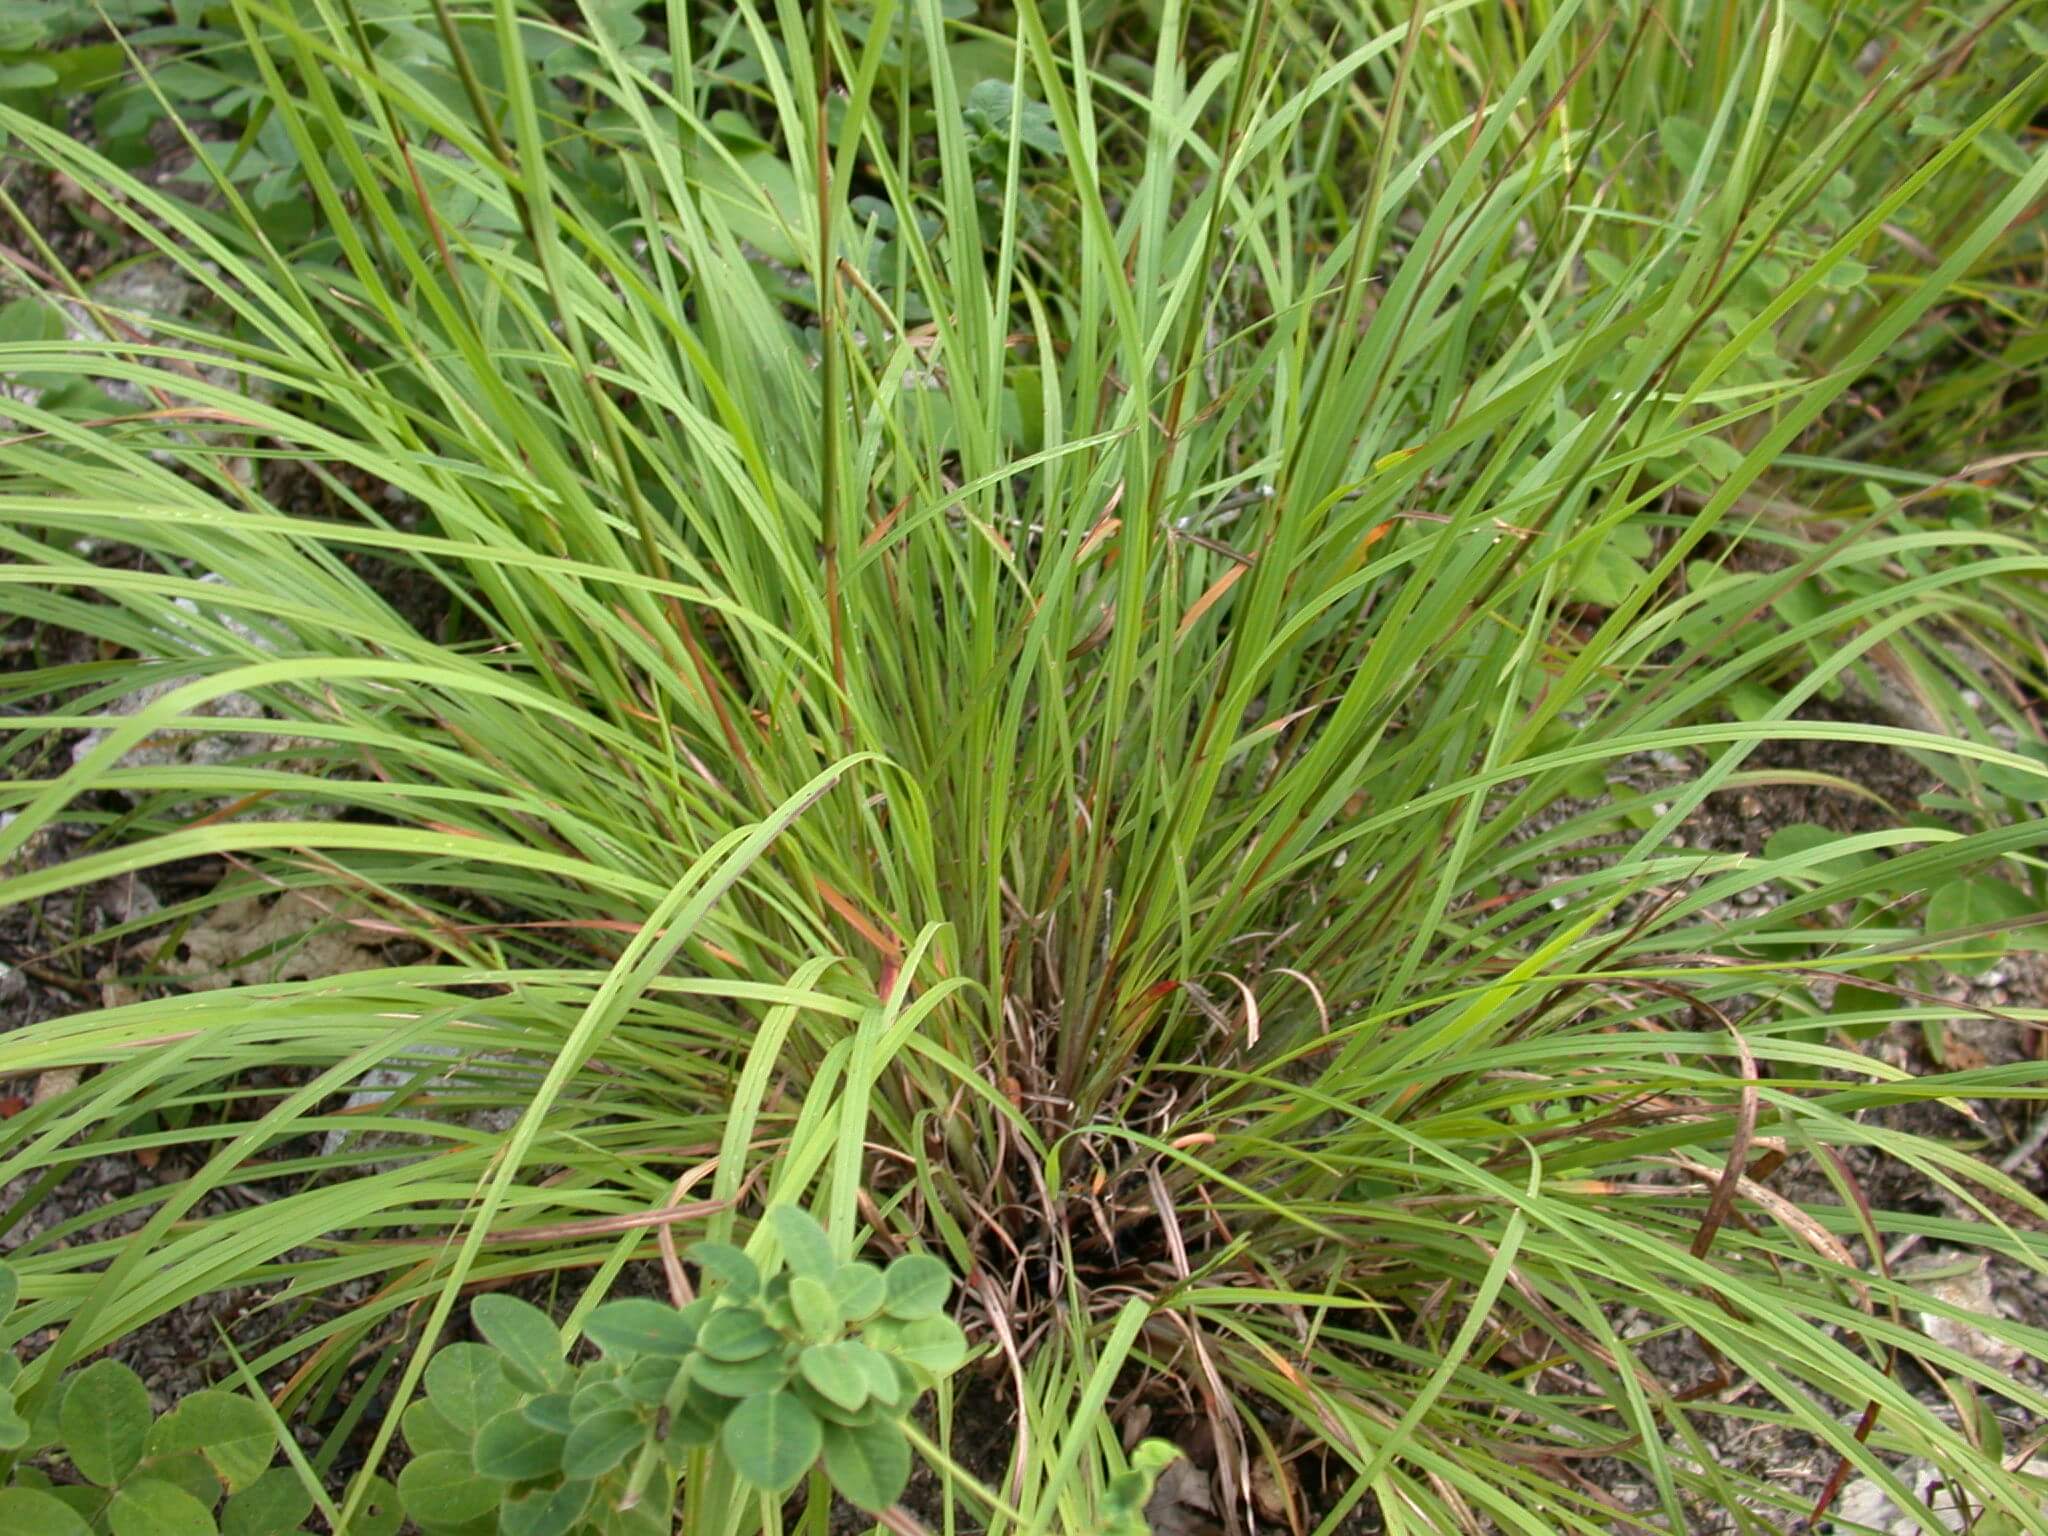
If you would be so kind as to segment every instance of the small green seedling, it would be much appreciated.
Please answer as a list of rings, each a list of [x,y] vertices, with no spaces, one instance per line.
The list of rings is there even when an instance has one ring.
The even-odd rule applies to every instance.
[[[924,1391],[963,1363],[965,1338],[944,1311],[954,1283],[944,1263],[923,1255],[900,1256],[885,1270],[858,1260],[840,1262],[822,1228],[806,1212],[784,1205],[766,1219],[783,1252],[783,1268],[769,1275],[736,1246],[706,1242],[690,1250],[707,1283],[704,1296],[680,1309],[648,1298],[611,1301],[594,1309],[583,1330],[602,1355],[580,1366],[567,1363],[558,1327],[541,1310],[511,1297],[483,1296],[471,1311],[485,1344],[457,1343],[440,1350],[426,1368],[427,1396],[408,1409],[401,1424],[414,1458],[397,1479],[406,1513],[430,1536],[668,1536],[678,1482],[692,1450],[721,1457],[738,1479],[770,1495],[786,1494],[820,1461],[832,1485],[849,1503],[876,1513],[894,1504],[909,1479],[912,1458],[903,1420]]]
[[[278,1446],[272,1417],[262,1406],[236,1393],[210,1389],[194,1392],[159,1417],[139,1376],[119,1360],[103,1359],[67,1375],[51,1413],[37,1415],[33,1422],[18,1411],[14,1393],[25,1368],[12,1352],[0,1354],[0,1465],[13,1462],[0,1491],[0,1532],[60,1536],[278,1536],[299,1532],[314,1503],[293,1469],[271,1465]],[[400,1519],[389,1496],[370,1500],[350,1536],[394,1536]],[[19,1458],[40,1452],[68,1463],[76,1482],[21,1463]],[[20,1286],[15,1272],[0,1264],[0,1317],[12,1310]]]

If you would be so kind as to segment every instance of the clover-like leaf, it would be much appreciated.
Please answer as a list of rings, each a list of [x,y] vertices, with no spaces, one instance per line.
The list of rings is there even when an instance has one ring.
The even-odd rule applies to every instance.
[[[841,1342],[811,1345],[799,1355],[798,1366],[803,1379],[824,1397],[848,1411],[858,1410],[870,1395],[869,1376],[858,1355],[870,1353],[857,1343]]]
[[[296,1471],[288,1467],[272,1467],[255,1479],[248,1487],[228,1498],[221,1515],[222,1536],[281,1536],[296,1529],[313,1509],[313,1500]]]
[[[788,1493],[817,1459],[823,1442],[819,1418],[793,1393],[785,1390],[757,1395],[740,1403],[726,1420],[719,1440],[730,1465],[743,1480],[772,1494]]]
[[[2048,927],[2029,921],[2043,916],[2040,904],[2024,889],[1988,875],[1950,880],[1936,890],[1926,906],[1925,923],[1929,934],[1989,925],[2002,925],[1960,943],[1980,956],[1966,965],[1958,961],[1956,968],[1978,973],[1995,963],[1995,955],[2009,944],[2026,949],[2048,945]]]
[[[1842,835],[1813,823],[1794,823],[1778,828],[1766,838],[1763,852],[1768,859],[1786,859],[1830,849],[1843,840]],[[1819,867],[1835,874],[1869,866],[1879,861],[1879,854],[1867,849],[1853,852],[1831,854]]]
[[[531,1424],[566,1436],[574,1423],[571,1394],[566,1392],[553,1392],[532,1397],[519,1405],[518,1411]]]
[[[793,1205],[781,1205],[769,1210],[766,1219],[781,1245],[788,1268],[795,1275],[822,1281],[828,1278],[837,1267],[830,1241],[822,1227],[807,1211]]]
[[[710,1392],[724,1398],[748,1398],[780,1386],[788,1377],[788,1368],[780,1351],[745,1361],[731,1362],[715,1360],[701,1354],[692,1357],[687,1364],[692,1380]]]
[[[221,1500],[222,1480],[210,1463],[196,1451],[158,1453],[152,1448],[146,1452],[140,1473],[180,1488],[210,1510]]]
[[[761,1285],[759,1269],[743,1251],[729,1244],[712,1241],[700,1241],[687,1251],[707,1276],[718,1281],[725,1296],[732,1301],[749,1301],[759,1293]]]
[[[573,1421],[579,1421],[601,1411],[630,1405],[630,1400],[615,1379],[584,1380],[571,1396],[570,1414]]]
[[[407,1446],[415,1457],[442,1451],[460,1451],[467,1456],[474,1433],[453,1424],[435,1400],[421,1399],[409,1405],[401,1419],[401,1427]]]
[[[640,1414],[627,1407],[611,1407],[580,1419],[568,1436],[562,1455],[563,1473],[571,1479],[597,1479],[610,1472],[644,1443],[647,1427]]]
[[[716,1440],[724,1420],[734,1405],[729,1400],[710,1398],[708,1402],[722,1405],[717,1412],[708,1412],[698,1403],[690,1402],[668,1417],[666,1443],[674,1447],[689,1448],[708,1446]]]
[[[19,1449],[25,1445],[29,1436],[30,1427],[27,1421],[18,1414],[12,1392],[0,1387],[0,1452],[10,1452]]]
[[[697,1329],[676,1308],[647,1298],[630,1298],[605,1303],[593,1311],[584,1327],[584,1336],[597,1344],[608,1355],[654,1355],[681,1358],[695,1346]]]
[[[936,1380],[948,1375],[964,1361],[966,1353],[965,1338],[956,1324],[947,1317],[927,1317],[903,1325],[897,1332],[891,1353],[898,1360]]]
[[[59,1411],[59,1429],[64,1448],[76,1471],[100,1487],[113,1487],[129,1475],[141,1460],[151,1423],[151,1408],[147,1391],[134,1371],[117,1361],[106,1358],[74,1375],[63,1395]]]
[[[849,1409],[818,1392],[807,1380],[798,1375],[788,1386],[824,1424],[863,1425],[891,1418],[889,1410],[871,1398],[864,1398],[859,1408]]]
[[[879,1513],[897,1502],[908,1482],[911,1469],[910,1449],[904,1433],[896,1423],[881,1422],[860,1426],[825,1424],[822,1435],[825,1469],[834,1488],[850,1503],[870,1513]]]
[[[740,1306],[719,1309],[706,1320],[699,1333],[696,1347],[704,1355],[716,1360],[734,1362],[751,1360],[766,1354],[782,1341],[760,1313],[751,1307]]]
[[[357,1503],[355,1517],[348,1523],[348,1536],[395,1536],[403,1519],[402,1505],[394,1486],[383,1477],[372,1475],[366,1481],[361,1499]]]
[[[885,1288],[884,1310],[892,1317],[908,1322],[935,1316],[943,1309],[952,1289],[952,1275],[943,1261],[929,1255],[913,1254],[900,1257],[891,1263],[884,1276]]]
[[[30,1533],[34,1536],[92,1536],[92,1529],[85,1519],[67,1504],[50,1493],[35,1489],[16,1486],[0,1488],[0,1531]]]
[[[160,1422],[152,1439],[154,1448],[166,1451],[191,1450],[200,1453],[218,1474],[230,1493],[238,1493],[249,1486],[270,1467],[276,1448],[276,1436],[269,1416],[255,1403],[235,1393],[205,1388],[186,1397]]]
[[[219,1536],[210,1509],[183,1489],[160,1479],[144,1477],[122,1483],[108,1507],[108,1524],[114,1536]]]
[[[512,1384],[533,1392],[547,1391],[567,1380],[560,1330],[539,1308],[513,1297],[487,1293],[472,1304],[472,1319],[480,1332],[501,1352],[501,1367]]]
[[[886,1287],[882,1271],[871,1264],[856,1260],[837,1267],[828,1282],[843,1318],[851,1322],[861,1321],[880,1311],[886,1298]]]
[[[624,1394],[633,1401],[645,1404],[660,1403],[666,1399],[679,1374],[685,1367],[685,1361],[660,1357],[651,1357],[637,1361],[620,1379],[619,1384]]]
[[[566,1481],[550,1488],[543,1488],[506,1500],[500,1508],[499,1527],[501,1536],[566,1536],[576,1525],[590,1504],[595,1485],[589,1482]]]
[[[2018,756],[2031,760],[2031,767],[2019,768],[2001,764],[1981,764],[1979,770],[1985,784],[1995,792],[2028,802],[2048,802],[2048,744],[2021,743],[2015,750]]]
[[[464,1342],[449,1345],[437,1352],[427,1366],[424,1378],[431,1401],[450,1424],[471,1434],[489,1419],[515,1405],[517,1392],[506,1379],[501,1355],[484,1345]]]
[[[845,1347],[851,1352],[845,1357],[854,1361],[865,1375],[869,1394],[873,1400],[893,1410],[905,1407],[914,1399],[914,1393],[906,1392],[904,1383],[889,1358],[863,1343],[852,1342]]]
[[[485,1476],[509,1482],[523,1482],[550,1476],[560,1471],[564,1434],[532,1423],[517,1408],[497,1415],[480,1429],[474,1452],[474,1465]]]
[[[397,1481],[398,1494],[407,1514],[418,1524],[449,1525],[464,1523],[498,1506],[502,1492],[495,1482],[479,1474],[469,1456],[457,1452],[441,1450],[413,1460],[401,1471]]]
[[[812,1339],[823,1340],[836,1336],[842,1323],[839,1309],[831,1291],[824,1282],[807,1276],[798,1276],[791,1282],[789,1300],[796,1321],[803,1334]]]

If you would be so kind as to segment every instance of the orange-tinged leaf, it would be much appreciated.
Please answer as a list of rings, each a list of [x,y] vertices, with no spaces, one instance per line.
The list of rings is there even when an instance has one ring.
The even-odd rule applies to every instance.
[[[1234,565],[1209,586],[1184,613],[1176,630],[1175,639],[1178,643],[1193,625],[1243,576],[1249,567],[1242,565]]]
[[[869,942],[887,962],[893,965],[900,963],[902,951],[897,941],[870,922],[853,903],[823,880],[814,876],[814,884],[821,898],[863,938]]]
[[[1076,660],[1101,646],[1107,639],[1113,628],[1115,616],[1114,605],[1105,604],[1102,608],[1099,621],[1091,632],[1067,652],[1064,659],[1068,661]]]
[[[1076,556],[1076,565],[1084,563],[1101,544],[1121,529],[1121,518],[1105,515],[1088,533]]]

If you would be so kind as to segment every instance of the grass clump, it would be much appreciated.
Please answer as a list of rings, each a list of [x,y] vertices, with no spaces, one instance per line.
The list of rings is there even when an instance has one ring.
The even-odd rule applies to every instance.
[[[0,1177],[30,1179],[11,1222],[83,1161],[150,1150],[188,1171],[124,1201],[119,1239],[56,1225],[15,1249],[29,1326],[56,1330],[24,1408],[68,1365],[208,1293],[260,1286],[283,1320],[250,1363],[294,1414],[410,1399],[465,1287],[557,1277],[581,1319],[699,1196],[716,1242],[788,1199],[875,1250],[928,1247],[965,1278],[961,1318],[1022,1409],[999,1486],[946,1485],[977,1523],[1087,1529],[1123,1458],[1114,1414],[1168,1381],[1213,1422],[1224,1488],[1268,1479],[1319,1532],[1364,1503],[1403,1529],[1561,1531],[1812,1517],[1816,1495],[1722,1463],[1713,1436],[1730,1420],[1781,1425],[1932,1523],[1908,1454],[2017,1530],[2048,1529],[1977,1405],[2048,1413],[2040,1394],[1916,1327],[1930,1303],[1874,1256],[1913,1233],[2044,1271],[2037,1195],[1956,1144],[1893,1127],[1882,1111],[1917,1102],[2043,1097],[2037,1063],[1911,1077],[1856,1045],[1867,1025],[1928,1016],[1920,970],[2040,942],[2043,764],[2023,740],[2041,675],[2033,276],[2048,167],[2025,141],[2048,75],[2019,16],[1989,5],[1881,28],[1850,6],[1185,6],[957,17],[938,5],[541,16],[511,3],[396,17],[237,0],[227,11],[302,176],[311,229],[286,241],[166,94],[207,193],[166,190],[29,112],[0,108],[16,156],[76,186],[197,295],[179,318],[108,315],[25,218],[13,273],[46,330],[0,354],[34,388],[0,449],[0,578],[39,643],[86,642],[10,681],[5,898],[27,904],[196,859],[223,878],[150,920],[139,972],[222,902],[279,889],[316,894],[352,932],[405,939],[407,963],[202,993],[175,988],[6,1036],[0,1070],[91,1075],[0,1125]],[[1716,791],[1757,783],[1756,750],[1792,739],[1890,750],[1945,783],[1939,813],[1743,854],[1673,840]],[[1918,1170],[1978,1221],[1874,1207],[1860,1183],[1884,1159]],[[365,1073],[396,1062],[433,1115],[341,1105]],[[134,749],[211,733],[230,698],[244,749],[206,763]],[[1835,707],[1900,676],[1927,708],[1905,724]],[[1792,1159],[1828,1192],[1789,1202],[1767,1180]],[[1968,397],[1931,376],[1946,345],[1972,357]],[[410,1159],[331,1132],[427,1137]],[[737,1493],[713,1525],[777,1518]],[[1621,1511],[1588,1464],[1645,1491]],[[382,1415],[354,1498],[392,1442]]]

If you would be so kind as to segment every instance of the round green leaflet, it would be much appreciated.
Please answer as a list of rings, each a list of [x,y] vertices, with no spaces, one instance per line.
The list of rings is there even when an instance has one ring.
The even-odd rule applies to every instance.
[[[515,1405],[517,1393],[508,1382],[499,1355],[487,1346],[464,1341],[443,1347],[430,1361],[425,1374],[426,1389],[434,1406],[451,1426],[472,1435],[485,1421]]]
[[[400,1500],[392,1484],[381,1476],[373,1476],[368,1479],[365,1493],[358,1505],[356,1515],[349,1525],[348,1536],[395,1536],[403,1519]]]
[[[647,1424],[638,1413],[627,1407],[613,1407],[600,1410],[580,1420],[570,1432],[562,1453],[564,1475],[576,1480],[596,1479],[612,1471],[646,1439]]]
[[[269,1416],[256,1403],[233,1393],[210,1389],[191,1394],[158,1425],[151,1451],[198,1450],[233,1494],[249,1486],[270,1467],[276,1448],[276,1438]]]
[[[886,1298],[883,1307],[890,1316],[907,1322],[934,1316],[944,1308],[952,1287],[952,1275],[943,1261],[929,1255],[913,1254],[896,1259],[884,1275]]]
[[[65,1390],[59,1412],[59,1429],[65,1450],[77,1471],[88,1480],[103,1487],[112,1487],[132,1472],[141,1460],[152,1418],[148,1394],[136,1372],[115,1360],[102,1360],[78,1373]]]
[[[826,1425],[823,1431],[823,1452],[827,1474],[838,1492],[856,1506],[874,1514],[894,1504],[908,1482],[911,1468],[910,1447],[899,1425],[886,1422],[860,1426]]]
[[[806,1276],[798,1276],[790,1285],[789,1300],[797,1322],[803,1333],[814,1339],[823,1340],[837,1334],[841,1325],[839,1309],[831,1291],[824,1282]]]
[[[171,1484],[152,1478],[140,1478],[123,1485],[115,1494],[108,1510],[108,1522],[114,1536],[217,1536],[211,1511],[194,1496]]]
[[[467,1455],[457,1451],[437,1451],[413,1460],[402,1470],[397,1481],[398,1494],[407,1514],[420,1523],[439,1525],[461,1524],[496,1506],[501,1491],[492,1481],[480,1475]]]
[[[760,1271],[743,1251],[729,1244],[709,1240],[696,1243],[688,1251],[688,1255],[698,1263],[707,1278],[717,1280],[724,1297],[734,1301],[748,1301],[760,1292],[761,1282]]]
[[[500,1507],[500,1536],[566,1536],[576,1525],[589,1505],[595,1486],[589,1482],[564,1482],[552,1488],[542,1489],[507,1501]]]
[[[402,1418],[401,1424],[406,1443],[414,1456],[423,1456],[438,1451],[458,1450],[467,1454],[475,1432],[459,1428],[453,1424],[437,1402],[422,1398],[408,1406]]]
[[[886,1292],[883,1273],[872,1264],[857,1260],[837,1267],[828,1283],[838,1304],[841,1315],[850,1322],[864,1320],[880,1310],[885,1300]]]
[[[844,1342],[813,1345],[805,1349],[799,1359],[799,1369],[805,1381],[825,1398],[849,1411],[858,1410],[870,1395],[869,1375],[856,1351],[867,1353],[861,1346]]]
[[[781,1205],[768,1212],[767,1219],[782,1247],[789,1270],[796,1275],[822,1281],[831,1275],[836,1267],[830,1241],[820,1224],[807,1212],[795,1206]]]
[[[750,1306],[722,1308],[707,1319],[698,1336],[697,1347],[704,1355],[716,1360],[736,1363],[757,1359],[774,1349],[781,1341],[765,1319]]]
[[[732,1466],[742,1479],[773,1494],[789,1492],[818,1458],[823,1438],[819,1420],[793,1393],[786,1390],[754,1396],[741,1403],[726,1420],[720,1442]]]
[[[567,1375],[560,1332],[544,1311],[510,1296],[491,1294],[479,1297],[472,1305],[472,1320],[486,1339],[502,1353],[501,1367],[509,1380],[528,1391],[545,1391],[560,1384]]]
[[[695,1345],[697,1329],[674,1307],[646,1298],[629,1298],[605,1303],[596,1309],[584,1325],[584,1335],[610,1355],[652,1355],[681,1358]]]
[[[254,1480],[247,1489],[230,1497],[223,1508],[221,1520],[222,1536],[274,1536],[295,1530],[312,1510],[313,1500],[293,1468],[275,1466]]]
[[[0,1488],[0,1530],[29,1533],[39,1536],[91,1536],[90,1526],[71,1507],[47,1493],[32,1488]]]
[[[474,1455],[475,1468],[485,1476],[509,1482],[523,1482],[548,1476],[560,1471],[564,1436],[559,1432],[533,1424],[517,1409],[496,1415],[478,1434]]]
[[[966,1355],[965,1339],[958,1326],[948,1317],[931,1316],[905,1324],[898,1330],[890,1351],[897,1359],[935,1378],[943,1377],[959,1367]]]

